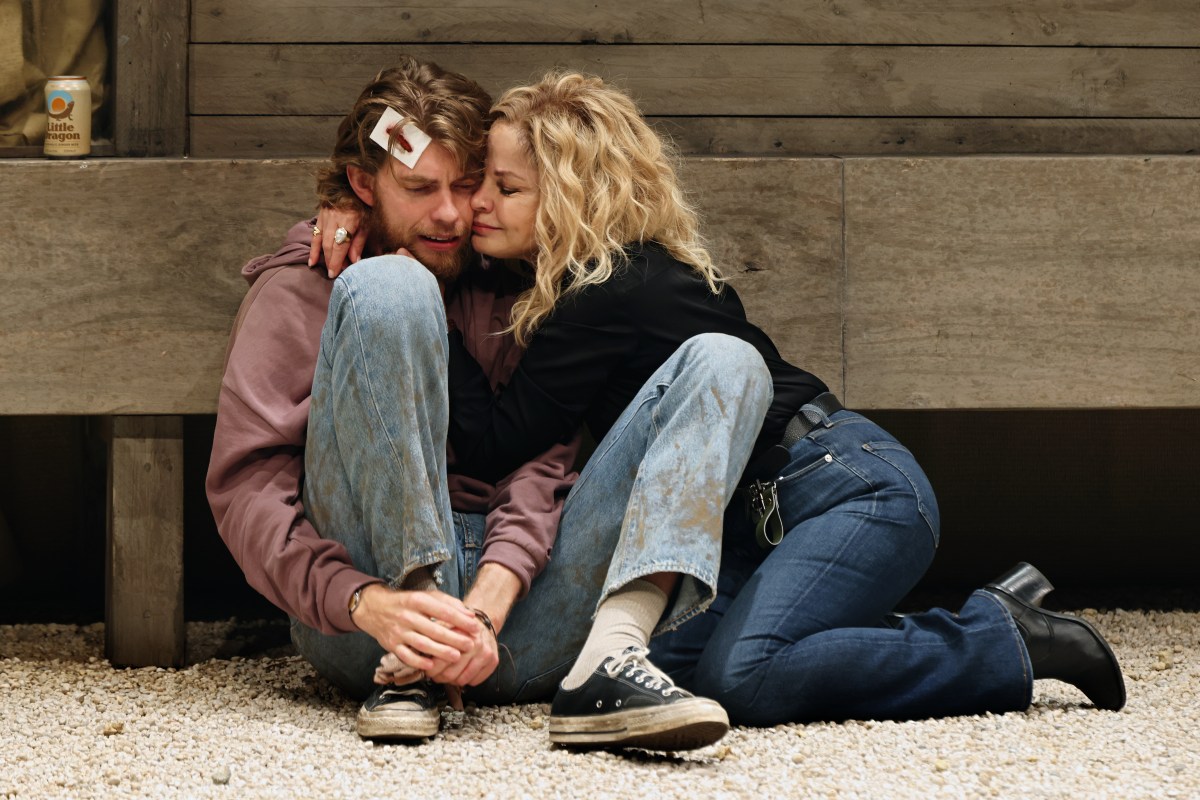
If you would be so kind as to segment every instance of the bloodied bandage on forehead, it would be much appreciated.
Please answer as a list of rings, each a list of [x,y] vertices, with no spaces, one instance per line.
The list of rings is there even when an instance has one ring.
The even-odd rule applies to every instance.
[[[372,131],[370,138],[382,148],[390,151],[394,157],[411,169],[415,167],[421,156],[432,140],[426,133],[410,122],[392,108],[387,108]]]

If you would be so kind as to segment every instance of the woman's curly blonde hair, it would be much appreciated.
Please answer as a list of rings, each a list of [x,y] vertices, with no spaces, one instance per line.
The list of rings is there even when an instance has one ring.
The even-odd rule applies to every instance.
[[[715,294],[723,281],[699,235],[697,214],[679,187],[674,163],[676,152],[651,129],[630,97],[598,78],[555,71],[533,85],[509,89],[492,108],[493,120],[512,125],[537,170],[540,199],[535,221],[535,284],[514,304],[511,327],[519,343],[525,345],[562,296],[605,281],[627,261],[626,245],[657,241],[677,259],[694,267]]]

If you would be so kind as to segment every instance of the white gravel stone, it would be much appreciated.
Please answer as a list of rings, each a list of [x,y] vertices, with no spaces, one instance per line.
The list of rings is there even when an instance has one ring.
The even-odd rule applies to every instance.
[[[190,663],[183,669],[114,670],[103,658],[103,626],[0,626],[0,798],[184,797],[207,798],[379,797],[518,798],[659,798],[834,797],[841,798],[1078,797],[1101,798],[1200,797],[1200,759],[1193,742],[1200,725],[1200,613],[1084,610],[1083,615],[1110,638],[1126,672],[1130,704],[1120,713],[1095,711],[1074,688],[1052,681],[1037,682],[1034,705],[1027,712],[901,723],[868,721],[736,729],[713,747],[685,754],[579,753],[552,748],[547,739],[548,705],[470,709],[464,714],[447,714],[441,735],[419,745],[377,745],[359,740],[352,728],[357,705],[340,697],[296,655],[216,658],[231,636],[249,627],[235,620],[188,625]]]

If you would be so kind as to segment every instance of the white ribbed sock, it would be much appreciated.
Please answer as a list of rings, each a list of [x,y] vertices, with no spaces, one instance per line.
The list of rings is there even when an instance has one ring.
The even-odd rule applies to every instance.
[[[382,658],[374,676],[376,684],[389,684],[400,685],[409,683],[423,676],[422,672],[406,665],[396,656],[392,653],[385,653]],[[401,589],[407,591],[427,591],[436,589],[437,585],[432,576],[431,568],[426,566],[417,568],[408,574],[401,583]]]
[[[630,646],[647,647],[651,634],[666,609],[668,597],[662,590],[648,581],[637,579],[614,592],[600,604],[590,633],[573,667],[562,683],[563,688],[570,690],[581,686],[606,657],[619,655]]]

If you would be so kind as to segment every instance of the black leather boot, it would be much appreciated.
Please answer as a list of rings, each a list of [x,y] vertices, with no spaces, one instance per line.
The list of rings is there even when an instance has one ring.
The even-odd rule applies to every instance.
[[[1010,570],[986,585],[986,589],[1002,592],[1012,598],[1032,606],[1040,608],[1044,597],[1055,588],[1039,570],[1026,562],[1020,562]]]
[[[1106,641],[1090,624],[1079,618],[1043,610],[996,587],[988,586],[983,589],[998,599],[1009,611],[1020,632],[1029,653],[1035,679],[1057,679],[1073,685],[1082,691],[1097,708],[1116,711],[1124,706],[1126,698],[1123,676],[1116,658]]]

